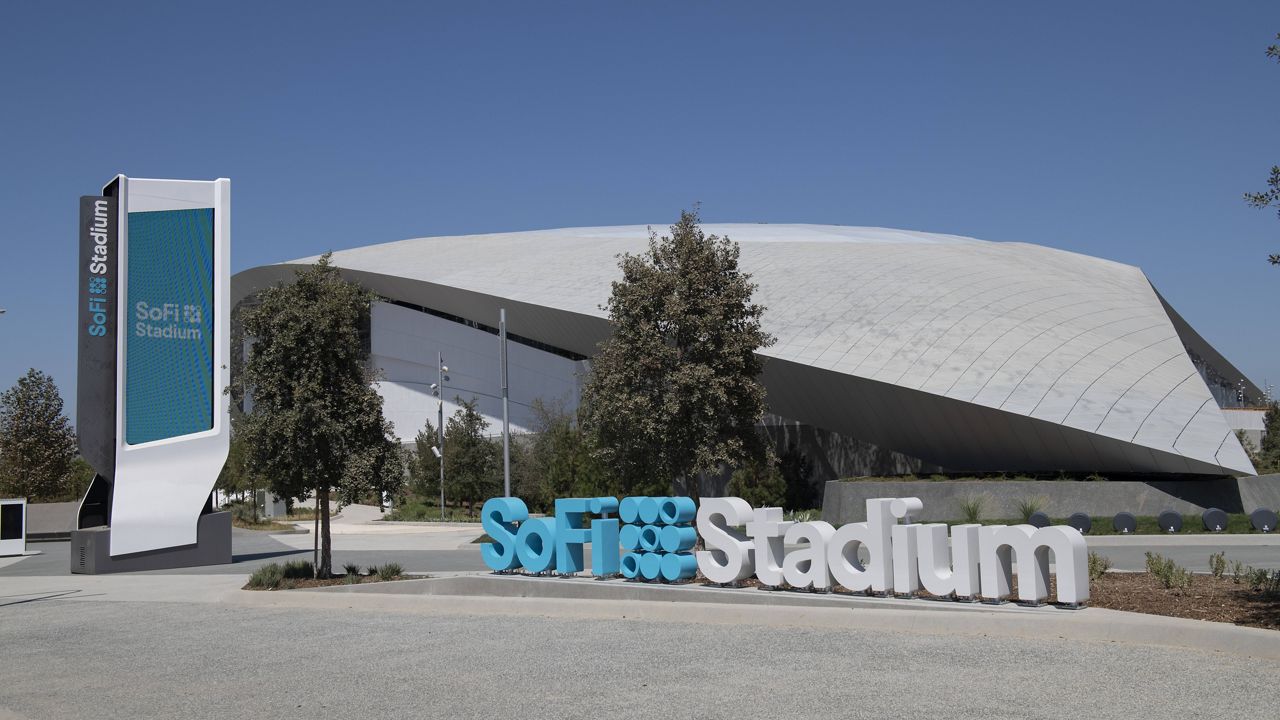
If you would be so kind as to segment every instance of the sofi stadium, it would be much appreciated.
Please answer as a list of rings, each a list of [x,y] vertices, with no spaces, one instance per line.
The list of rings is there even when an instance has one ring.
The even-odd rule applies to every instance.
[[[897,472],[1074,472],[1173,476],[1253,475],[1254,468],[1222,410],[1260,402],[1262,393],[1178,315],[1137,267],[1035,245],[888,229],[814,225],[708,224],[703,229],[740,243],[742,266],[759,286],[755,298],[767,308],[762,323],[778,342],[763,352],[770,414],[761,421],[780,443],[799,442],[825,477]],[[501,418],[496,328],[500,307],[508,316],[511,418],[516,431],[531,426],[535,398],[573,410],[590,357],[610,332],[603,306],[617,277],[617,254],[644,250],[649,230],[643,225],[412,239],[338,252],[332,258],[347,277],[380,295],[369,317],[369,343],[388,417],[403,439],[409,440],[437,410],[429,385],[437,381],[438,356],[450,367],[445,399],[473,398],[489,418]],[[233,280],[235,302],[252,302],[256,291],[290,277],[315,257],[242,271]]]

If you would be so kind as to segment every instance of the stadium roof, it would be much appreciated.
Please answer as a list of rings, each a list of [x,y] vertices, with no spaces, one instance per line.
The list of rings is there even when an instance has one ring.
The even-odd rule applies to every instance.
[[[706,224],[703,231],[729,237],[741,245],[741,266],[759,286],[754,298],[767,308],[762,324],[778,341],[762,352],[772,413],[864,440],[955,470],[1068,470],[1251,475],[1254,470],[1187,349],[1225,374],[1243,377],[1171,310],[1137,267],[1041,246],[890,229],[815,225]],[[507,308],[511,332],[588,356],[609,331],[603,306],[619,273],[617,254],[644,251],[650,232],[646,226],[622,226],[412,239],[335,252],[333,260],[348,276],[384,296],[492,325],[499,306]],[[233,282],[238,298],[288,276],[290,266],[314,262],[309,258],[242,271]]]

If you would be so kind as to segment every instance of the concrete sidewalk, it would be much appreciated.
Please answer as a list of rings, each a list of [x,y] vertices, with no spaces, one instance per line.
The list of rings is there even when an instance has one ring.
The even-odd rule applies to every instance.
[[[419,534],[471,532],[471,540],[483,534],[480,523],[430,522],[392,522],[384,519],[390,511],[383,512],[376,506],[355,504],[342,506],[340,514],[330,518],[330,535],[365,534]],[[309,531],[314,529],[314,520],[293,522],[295,526]]]
[[[424,614],[502,615],[601,619],[627,619],[723,625],[873,630],[943,636],[991,637],[1030,640],[1057,639],[1166,648],[1178,648],[1280,660],[1280,633],[1256,628],[1095,608],[1068,610],[1047,605],[1033,608],[1007,603],[999,606],[920,599],[910,600],[691,585],[663,585],[583,578],[544,578],[516,575],[468,574],[441,578],[284,592],[242,592],[224,596],[221,601],[238,606],[281,608],[285,607]]]

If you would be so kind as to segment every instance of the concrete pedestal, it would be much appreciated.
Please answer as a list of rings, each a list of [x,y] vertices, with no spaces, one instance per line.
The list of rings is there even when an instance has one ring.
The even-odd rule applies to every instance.
[[[196,544],[112,557],[109,552],[110,540],[110,527],[100,527],[71,531],[70,572],[78,574],[100,574],[191,567],[232,563],[232,525],[229,511],[203,515],[199,518]]]

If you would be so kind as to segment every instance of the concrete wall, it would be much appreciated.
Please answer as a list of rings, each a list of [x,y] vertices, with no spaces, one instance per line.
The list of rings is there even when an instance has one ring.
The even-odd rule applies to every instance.
[[[1156,515],[1167,508],[1185,514],[1202,512],[1209,507],[1217,507],[1228,512],[1250,512],[1259,507],[1280,508],[1280,474],[1239,479],[1137,482],[1125,481],[833,481],[826,483],[822,518],[835,525],[865,520],[866,499],[893,497],[919,497],[925,506],[921,520],[940,521],[958,521],[963,519],[961,504],[971,498],[982,498],[984,503],[982,517],[990,519],[1018,518],[1018,502],[1036,500],[1050,517],[1064,517],[1074,512],[1085,512],[1096,517],[1110,517],[1121,510],[1140,515]]]
[[[76,513],[79,507],[78,501],[56,503],[29,503],[27,507],[27,520],[28,540],[33,541],[48,539],[67,539],[76,524]]]

